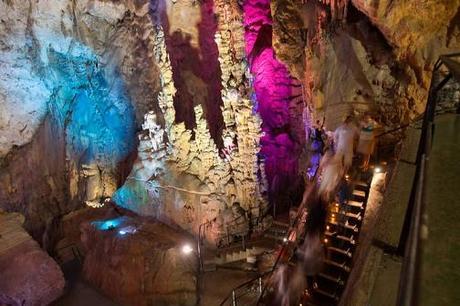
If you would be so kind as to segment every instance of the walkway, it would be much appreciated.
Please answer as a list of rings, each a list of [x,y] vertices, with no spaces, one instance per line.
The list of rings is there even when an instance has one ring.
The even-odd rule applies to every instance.
[[[426,200],[428,219],[429,234],[422,259],[423,264],[422,275],[422,290],[421,305],[438,306],[460,305],[460,293],[459,289],[460,279],[460,237],[459,233],[460,199],[460,115],[449,114],[436,117],[434,139],[429,163]]]

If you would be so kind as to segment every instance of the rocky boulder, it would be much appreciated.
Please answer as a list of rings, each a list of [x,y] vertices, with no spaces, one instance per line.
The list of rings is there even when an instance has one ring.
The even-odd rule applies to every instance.
[[[52,260],[28,234],[21,226],[24,221],[24,217],[15,213],[0,213],[0,305],[48,305],[62,294],[64,288],[65,282],[62,272],[56,262]]]
[[[116,218],[84,223],[81,228],[82,232],[82,241],[86,254],[83,270],[84,277],[93,285],[122,305],[134,305],[138,306],[147,305],[197,305],[197,272],[198,264],[196,253],[191,249],[183,249],[184,245],[194,246],[193,240],[188,236],[161,223],[144,219],[124,216]]]

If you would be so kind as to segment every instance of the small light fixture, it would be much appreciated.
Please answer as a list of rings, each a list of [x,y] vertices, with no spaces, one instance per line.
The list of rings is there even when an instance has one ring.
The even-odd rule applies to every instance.
[[[127,232],[123,230],[120,230],[119,233],[120,235],[124,235],[128,233]]]
[[[283,242],[287,242],[288,240],[285,236],[283,239]]]
[[[375,166],[374,173],[381,173],[382,172],[382,168],[380,166],[377,166],[376,168]]]
[[[326,237],[324,240],[324,243],[328,243],[328,239]]]
[[[189,244],[185,244],[182,248],[182,253],[186,255],[190,255],[188,254],[192,253],[193,249]]]

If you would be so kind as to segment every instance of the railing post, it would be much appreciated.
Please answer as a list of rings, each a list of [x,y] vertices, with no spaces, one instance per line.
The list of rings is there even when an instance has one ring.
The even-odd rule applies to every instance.
[[[237,306],[236,295],[235,290],[233,290],[232,293],[232,306]]]
[[[262,279],[260,276],[258,280],[259,282],[259,292],[261,295],[262,291]]]
[[[201,243],[201,233],[202,223],[199,227],[198,240],[197,246],[197,250],[199,262],[199,271],[200,273],[204,271],[203,262],[202,254]]]

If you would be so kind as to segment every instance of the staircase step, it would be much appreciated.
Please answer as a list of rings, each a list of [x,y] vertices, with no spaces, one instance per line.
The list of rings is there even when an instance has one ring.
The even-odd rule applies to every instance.
[[[347,212],[339,211],[338,213],[336,212],[333,214],[338,214],[342,216],[344,216],[348,218],[352,218],[358,220],[359,222],[362,218],[361,214],[360,212],[356,213]]]
[[[209,272],[216,271],[217,269],[217,263],[213,262],[215,263],[204,263],[203,266],[203,271],[205,272]]]
[[[364,203],[362,202],[349,200],[344,204],[346,205],[357,208],[362,209],[364,208]]]
[[[313,290],[317,293],[321,295],[325,296],[329,298],[337,301],[338,300],[338,296],[334,293],[332,293],[328,292],[323,289],[319,288],[314,288]]]
[[[352,194],[357,197],[361,198],[365,198],[366,194],[366,192],[361,190],[355,189]]]
[[[289,223],[284,222],[280,221],[274,220],[272,224],[275,225],[283,227],[287,228],[286,229],[286,230],[290,227]]]
[[[334,261],[327,259],[326,260],[325,258],[324,263],[341,269],[347,272],[349,272],[351,271],[350,267],[347,266],[346,263],[338,263]]]
[[[325,233],[326,236],[341,240],[342,240],[349,243],[349,244],[353,245],[356,243],[352,234],[350,237],[342,235],[337,234],[337,232],[333,232],[327,231]]]
[[[283,241],[286,236],[281,236],[268,233],[266,233],[265,232],[264,237],[272,239],[283,242]]]
[[[318,276],[320,277],[328,280],[342,286],[344,285],[344,281],[339,277],[335,277],[331,275],[324,273],[319,273]]]
[[[350,225],[347,221],[345,224],[341,223],[339,223],[336,221],[332,222],[331,220],[328,224],[333,226],[345,228],[354,232],[358,232],[359,230],[357,225]]]
[[[357,188],[361,190],[365,190],[369,189],[369,184],[363,181],[356,181],[355,183],[354,181],[355,188]]]
[[[328,250],[342,254],[350,258],[352,257],[352,253],[350,249],[351,248],[347,248],[347,250],[345,250],[338,248],[330,246],[326,248],[328,249]]]

